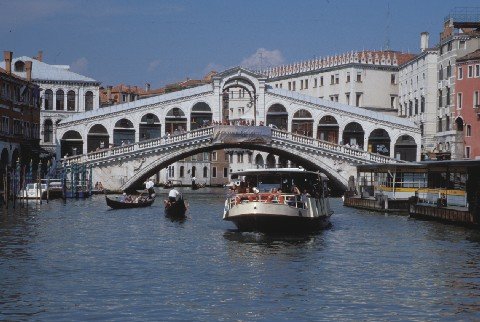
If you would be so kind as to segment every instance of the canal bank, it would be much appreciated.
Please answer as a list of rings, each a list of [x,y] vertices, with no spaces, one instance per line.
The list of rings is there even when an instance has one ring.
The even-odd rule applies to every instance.
[[[361,165],[357,166],[357,174],[356,183],[349,184],[349,189],[344,196],[344,206],[386,212],[399,212],[406,213],[415,218],[423,218],[464,225],[480,226],[480,160],[472,161],[439,161],[399,164]]]

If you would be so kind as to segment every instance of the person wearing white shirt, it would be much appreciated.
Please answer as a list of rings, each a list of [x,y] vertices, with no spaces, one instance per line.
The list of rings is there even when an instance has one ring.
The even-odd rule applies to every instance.
[[[172,188],[169,193],[168,198],[169,196],[169,201],[172,203],[177,201],[179,195],[180,195],[179,191],[173,188]]]

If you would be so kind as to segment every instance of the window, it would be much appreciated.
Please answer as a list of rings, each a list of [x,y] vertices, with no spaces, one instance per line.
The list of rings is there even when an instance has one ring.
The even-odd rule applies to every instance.
[[[463,79],[463,69],[462,67],[458,67],[458,79]]]
[[[391,74],[391,84],[396,84],[396,75],[395,74]]]
[[[56,110],[64,110],[64,94],[63,90],[59,89],[61,90],[57,90],[56,95]]]
[[[208,152],[204,152],[203,155],[203,161],[208,161],[209,159],[209,153]]]
[[[53,91],[49,89],[48,88],[45,92],[45,107],[44,105],[45,110],[53,110]]]
[[[446,115],[445,120],[445,130],[448,131],[450,130],[450,116]]]
[[[308,89],[308,80],[307,78],[304,82],[305,88],[306,89]]]
[[[346,83],[349,83],[350,81],[350,72],[347,72],[346,81]]]
[[[480,65],[476,64],[478,65],[475,65],[475,77],[480,77]]]
[[[330,98],[330,100],[334,102],[338,102],[338,95],[331,95]]]
[[[217,177],[217,168],[216,167],[212,167],[212,177],[215,178]]]
[[[425,98],[423,95],[421,98],[420,109],[421,109],[421,113],[424,113],[425,111]]]
[[[323,86],[324,84],[324,79],[322,75],[320,78],[320,86]]]
[[[346,94],[346,104],[349,105],[350,105],[350,93],[346,93],[345,96]]]
[[[362,76],[361,72],[357,72],[356,82],[362,82]]]
[[[449,106],[450,104],[450,87],[446,87],[446,106]]]
[[[465,44],[467,43],[463,40],[460,40],[458,44],[458,49],[465,49]]]
[[[409,101],[409,112],[408,116],[412,116],[413,114],[413,105],[412,101]]]
[[[469,159],[470,158],[470,154],[471,148],[470,146],[466,146],[465,149],[465,158]]]
[[[443,67],[444,66],[440,65],[439,74],[438,73],[439,77],[438,75],[439,80],[442,80],[443,78]]]
[[[339,84],[339,74],[335,74],[335,84]]]
[[[467,124],[469,125],[466,125],[466,137],[471,137],[471,125]]]
[[[296,89],[296,81],[293,81],[292,84],[292,90],[295,91]]]
[[[68,91],[67,96],[67,110],[70,111],[75,111],[75,92],[73,91]]]
[[[191,157],[191,161],[197,161],[197,155],[192,155]]]
[[[474,93],[473,102],[473,107],[475,108],[479,108],[480,106],[480,102],[479,91],[475,91]]]
[[[291,82],[288,82],[288,90],[291,90],[292,89]]]
[[[437,132],[442,132],[442,120],[439,116],[437,126]]]
[[[170,178],[174,177],[174,166],[172,165],[171,164],[168,168],[168,175]]]
[[[312,87],[316,88],[317,86],[317,82],[318,84],[317,78],[314,78],[314,86]]]
[[[180,166],[179,173],[179,175],[182,179],[184,176],[184,166]]]
[[[447,68],[447,78],[451,77],[451,64],[449,61]]]
[[[463,101],[462,100],[462,93],[457,93],[457,108],[460,109],[462,108]]]
[[[213,151],[211,155],[211,160],[213,161],[217,161],[217,152],[215,151]]]
[[[237,162],[239,163],[243,163],[243,155],[242,153],[238,153],[237,156]]]
[[[224,166],[223,171],[223,177],[226,178],[228,177],[228,168],[225,168]],[[213,173],[213,168],[212,171]]]
[[[85,111],[89,111],[93,110],[93,93],[91,91],[87,91],[85,94]]]
[[[414,104],[415,111],[415,115],[418,115],[418,100],[416,97],[414,101],[415,103],[414,102],[415,106]]]
[[[473,76],[473,65],[469,65],[471,66],[468,66],[468,78],[472,78]]]
[[[53,123],[50,119],[46,119],[44,123],[44,142],[52,142],[53,140]]]
[[[354,106],[360,107],[361,105],[361,103],[362,93],[356,93],[356,105]]]
[[[205,166],[203,168],[203,177],[206,178],[208,177],[208,168],[209,167]]]
[[[442,107],[443,103],[442,102],[442,95],[443,97],[442,92],[442,90],[439,90],[438,93],[438,106],[441,107]]]
[[[303,88],[303,80],[300,80],[300,90],[304,89]]]
[[[335,82],[335,75],[331,75],[331,80],[330,84],[333,85]]]

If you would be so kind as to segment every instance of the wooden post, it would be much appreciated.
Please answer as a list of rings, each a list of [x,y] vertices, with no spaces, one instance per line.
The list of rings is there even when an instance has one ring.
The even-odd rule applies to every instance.
[[[47,204],[49,203],[49,199],[50,183],[50,178],[47,178],[47,189],[46,194],[47,198],[46,200]]]

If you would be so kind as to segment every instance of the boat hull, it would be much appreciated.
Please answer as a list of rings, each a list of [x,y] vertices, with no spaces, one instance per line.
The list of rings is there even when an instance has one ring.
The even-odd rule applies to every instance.
[[[144,202],[133,203],[127,203],[114,200],[110,199],[106,196],[105,195],[107,205],[113,209],[126,209],[139,208],[148,207],[152,205],[155,199],[154,198]]]
[[[316,231],[321,229],[326,228],[330,225],[330,213],[321,211],[321,208],[316,209],[315,215],[311,212],[312,208],[308,209],[304,209],[284,204],[271,204],[260,202],[249,202],[251,203],[239,204],[234,206],[224,214],[224,220],[231,221],[236,225],[239,230],[244,231],[254,231],[271,233],[278,232],[285,232],[292,233]],[[310,204],[311,207],[315,205]]]
[[[168,203],[166,203],[165,208],[165,215],[166,217],[175,218],[185,218],[187,209],[186,205],[183,199],[183,198],[172,204]]]

